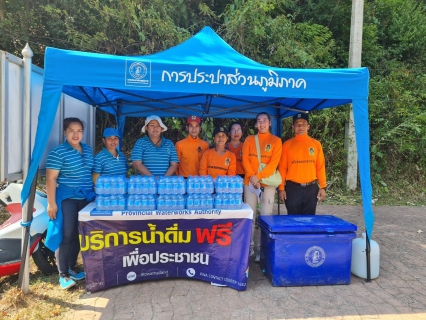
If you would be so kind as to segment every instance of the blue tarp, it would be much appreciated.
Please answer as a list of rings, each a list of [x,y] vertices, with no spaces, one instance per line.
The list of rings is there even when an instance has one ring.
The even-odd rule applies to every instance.
[[[202,117],[229,118],[253,118],[261,111],[266,111],[275,119],[274,128],[276,134],[281,136],[281,119],[302,111],[318,110],[353,103],[355,127],[363,205],[367,234],[371,238],[374,221],[371,201],[372,193],[370,174],[368,107],[369,73],[367,68],[335,69],[298,69],[276,68],[260,64],[235,51],[209,27],[205,27],[202,31],[181,44],[159,53],[142,56],[119,56],[46,48],[43,91],[35,142],[27,178],[22,191],[22,202],[28,198],[31,184],[45,150],[62,92],[115,115],[121,133],[124,129],[125,117],[144,117],[154,114],[164,117],[185,117],[196,114]]]

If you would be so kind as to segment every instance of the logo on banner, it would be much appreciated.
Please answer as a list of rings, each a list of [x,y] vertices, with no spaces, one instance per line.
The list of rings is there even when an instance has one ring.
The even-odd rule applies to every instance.
[[[136,273],[132,271],[133,272],[129,272],[127,275],[127,280],[130,281],[134,281],[136,278]]]
[[[308,265],[312,267],[318,267],[322,265],[324,263],[326,256],[325,252],[321,247],[317,246],[313,246],[308,249],[305,254],[305,260]]]
[[[131,62],[133,61],[126,60],[126,69],[125,86],[151,87],[151,61],[137,61]]]
[[[194,277],[196,273],[194,269],[192,268],[188,268],[186,272],[187,276],[190,277]]]

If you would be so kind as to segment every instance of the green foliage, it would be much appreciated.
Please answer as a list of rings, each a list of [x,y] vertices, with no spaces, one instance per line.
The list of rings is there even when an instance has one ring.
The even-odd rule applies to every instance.
[[[283,1],[277,0],[253,0],[251,1],[236,1],[228,6],[222,15],[225,22],[221,28],[222,36],[238,51],[261,63],[283,67],[325,67],[333,62],[332,50],[334,42],[329,31],[326,27],[314,24],[302,23],[295,23],[293,17],[285,14]]]

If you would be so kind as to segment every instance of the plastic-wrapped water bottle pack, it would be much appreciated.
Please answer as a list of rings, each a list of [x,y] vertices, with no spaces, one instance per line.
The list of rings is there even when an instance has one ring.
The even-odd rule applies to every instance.
[[[164,177],[162,176],[158,178],[158,194],[160,195],[167,194],[171,195],[184,194],[186,193],[186,187],[185,180],[183,176],[171,176]]]
[[[126,194],[127,192],[127,178],[123,175],[114,175],[110,176],[100,176],[97,181],[96,186],[96,193],[99,194]]]
[[[214,207],[217,209],[228,209],[230,210],[241,209],[242,206],[243,180],[240,176],[217,176],[215,183],[215,188],[216,192],[214,202]]]
[[[189,176],[187,179],[186,183],[187,191],[188,194],[195,194],[193,193],[202,194],[212,194],[214,191],[214,182],[211,176]]]

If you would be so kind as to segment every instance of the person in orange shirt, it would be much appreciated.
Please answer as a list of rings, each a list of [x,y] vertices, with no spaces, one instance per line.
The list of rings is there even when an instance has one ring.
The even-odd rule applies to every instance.
[[[175,146],[179,160],[179,164],[177,174],[187,178],[192,175],[198,175],[199,173],[200,160],[204,151],[209,149],[209,144],[205,141],[198,137],[201,131],[201,121],[200,117],[194,115],[188,117],[187,120],[186,128],[188,132],[188,136],[184,139],[177,142]]]
[[[202,156],[200,163],[199,175],[210,175],[214,179],[221,175],[236,176],[236,158],[234,154],[225,148],[226,143],[229,135],[227,129],[223,127],[216,127],[213,132],[213,136],[215,145],[214,147],[210,149],[205,151]]]
[[[260,112],[256,118],[256,125],[258,132],[257,136],[259,140],[261,162],[267,165],[259,173],[259,167],[258,154],[254,135],[248,136],[243,145],[243,165],[245,170],[244,195],[246,202],[250,206],[255,216],[259,199],[257,195],[250,191],[249,184],[256,189],[261,188],[263,191],[260,200],[260,215],[272,215],[276,187],[262,184],[261,179],[268,177],[275,173],[280,160],[282,148],[282,143],[280,138],[270,133],[271,119],[269,114],[265,112]],[[260,261],[260,246],[259,241],[255,251],[253,234],[254,233],[255,219],[253,219],[251,250],[250,255],[256,254],[255,262]]]
[[[241,142],[242,132],[242,127],[240,123],[238,122],[233,122],[230,126],[229,128],[231,140],[226,145],[228,150],[235,154],[237,163],[236,170],[236,174],[240,176],[244,179],[245,173],[242,161],[242,152],[243,142]]]
[[[279,168],[283,183],[279,186],[279,198],[284,201],[289,215],[296,214],[315,214],[317,203],[323,201],[326,196],[326,182],[325,159],[322,147],[320,142],[308,136],[308,130],[310,129],[309,116],[305,113],[298,113],[293,118],[293,129],[296,136],[288,140],[283,143],[282,154],[280,161]]]

